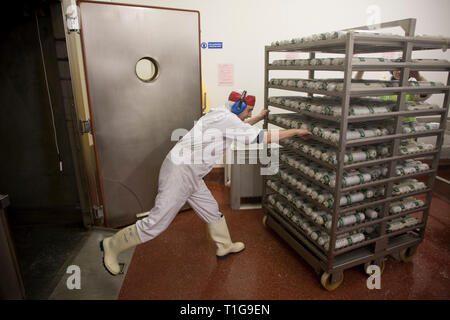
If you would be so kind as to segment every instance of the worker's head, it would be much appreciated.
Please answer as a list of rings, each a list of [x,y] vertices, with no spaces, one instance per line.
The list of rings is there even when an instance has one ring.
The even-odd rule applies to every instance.
[[[239,90],[235,90],[230,93],[228,98],[227,107],[243,121],[248,118],[252,117],[252,113],[255,103],[255,96],[246,94],[246,91]]]
[[[391,80],[400,80],[401,72],[400,70],[396,70],[394,71],[390,71],[391,75],[392,75]]]

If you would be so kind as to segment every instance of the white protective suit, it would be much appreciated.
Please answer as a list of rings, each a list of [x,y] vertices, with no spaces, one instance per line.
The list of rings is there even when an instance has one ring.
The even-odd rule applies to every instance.
[[[154,238],[166,229],[177,214],[186,201],[201,218],[208,224],[218,221],[222,216],[219,210],[218,204],[205,184],[203,178],[223,156],[226,150],[235,141],[246,144],[256,142],[262,142],[263,136],[263,131],[244,122],[233,113],[225,106],[224,106],[211,109],[211,111],[199,119],[194,126],[172,149],[166,157],[160,169],[158,193],[155,200],[155,204],[147,217],[136,222],[137,231],[141,241],[145,242]]]

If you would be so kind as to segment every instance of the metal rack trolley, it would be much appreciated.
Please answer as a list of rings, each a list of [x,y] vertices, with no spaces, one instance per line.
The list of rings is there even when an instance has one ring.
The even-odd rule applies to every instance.
[[[327,210],[332,216],[331,230],[326,230],[329,235],[329,250],[320,250],[301,229],[288,221],[269,204],[266,197],[273,192],[265,183],[271,176],[264,176],[263,204],[264,216],[263,223],[272,229],[312,266],[321,277],[321,284],[329,291],[336,289],[343,282],[343,271],[354,266],[364,264],[366,269],[370,264],[378,265],[382,273],[385,258],[389,255],[400,255],[401,260],[407,262],[412,260],[418,246],[423,241],[432,196],[432,192],[440,156],[448,113],[450,85],[450,63],[412,63],[412,51],[419,50],[445,49],[449,42],[448,38],[414,37],[416,19],[407,19],[383,23],[377,27],[385,28],[399,26],[405,30],[405,36],[381,35],[373,38],[363,33],[356,33],[351,30],[373,29],[374,25],[343,30],[348,32],[344,38],[305,43],[266,46],[265,51],[264,108],[271,106],[296,112],[320,121],[324,120],[338,123],[340,130],[340,141],[335,144],[315,136],[310,139],[333,146],[336,150],[337,165],[332,165],[321,161],[295,150],[291,150],[336,172],[336,185],[331,191],[334,197],[333,207]],[[269,73],[273,70],[309,70],[308,79],[314,79],[314,70],[343,71],[344,88],[342,92],[328,92],[304,88],[288,88],[269,84]],[[307,93],[311,97],[315,94],[336,96],[342,99],[342,113],[339,118],[306,111],[299,111],[269,101],[269,89],[277,89],[290,90]],[[296,65],[282,66],[269,64],[269,53],[287,51],[309,52],[309,58],[314,59],[316,52],[345,54],[344,64],[340,66],[300,66]],[[380,95],[397,95],[396,111],[390,113],[367,116],[348,116],[350,97],[377,96]],[[401,70],[401,75],[399,87],[381,88],[351,88],[352,71],[386,71],[388,70]],[[346,141],[347,124],[394,118],[394,134],[386,136],[375,137]],[[376,165],[384,163],[388,165],[387,178],[367,184],[343,188],[340,182],[346,170]],[[345,148],[379,143],[391,142],[391,155],[385,158],[350,164],[344,164]],[[441,115],[440,129],[412,134],[402,134],[402,118],[415,115]],[[339,200],[344,193],[369,186],[385,185],[385,192],[382,198],[340,208]],[[434,87],[408,87],[408,73],[415,70],[448,72],[447,85]],[[408,111],[405,106],[406,94],[444,94],[444,101],[441,109]],[[403,155],[399,153],[400,140],[406,138],[432,135],[437,136],[435,150],[422,153]],[[379,225],[379,232],[376,237],[344,248],[336,249],[335,242],[338,235],[360,228]],[[382,209],[377,219],[338,229],[337,225],[338,217],[344,213],[380,205]],[[399,160],[416,158],[426,156],[433,158],[430,170],[409,176],[395,176],[395,166]],[[390,52],[399,51],[403,53],[401,62],[389,62],[377,64],[352,65],[353,54]],[[401,178],[419,177],[429,175],[426,189],[398,196],[392,195],[393,184]],[[426,194],[425,206],[395,214],[389,214],[389,204],[393,201],[411,196],[417,194]],[[422,222],[411,227],[388,233],[386,227],[388,221],[397,217],[422,212]],[[271,122],[266,115],[264,129],[268,128],[269,123],[281,126]],[[280,141],[284,149],[289,148]],[[309,181],[320,186],[315,180]]]

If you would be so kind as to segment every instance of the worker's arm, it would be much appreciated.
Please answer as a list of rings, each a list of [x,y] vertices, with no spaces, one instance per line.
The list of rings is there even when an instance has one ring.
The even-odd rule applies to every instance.
[[[419,71],[411,71],[409,75],[409,76],[414,78],[418,81],[427,81],[427,79],[420,74]],[[432,94],[416,94],[418,95],[414,95],[414,101],[423,101],[428,99],[431,95]]]
[[[364,71],[358,71],[356,74],[354,79],[359,80],[361,80],[363,77]]]
[[[277,142],[281,140],[295,136],[298,136],[304,139],[307,139],[311,134],[310,130],[304,129],[289,129],[285,130],[277,130],[277,134],[273,131],[265,131],[264,134],[263,142],[267,144],[274,142]]]
[[[420,74],[419,71],[411,71],[409,75],[409,76],[414,78],[418,81],[427,81],[427,79]]]
[[[264,119],[265,115],[269,113],[269,110],[265,109],[264,109],[256,116],[248,119],[243,122],[253,125],[260,121]]]

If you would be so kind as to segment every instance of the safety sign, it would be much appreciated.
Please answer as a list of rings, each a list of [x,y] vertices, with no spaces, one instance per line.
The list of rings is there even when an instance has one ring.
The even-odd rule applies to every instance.
[[[204,49],[208,48],[209,49],[223,49],[223,42],[202,42],[201,45],[202,48]]]

